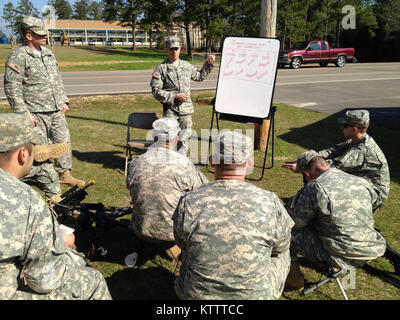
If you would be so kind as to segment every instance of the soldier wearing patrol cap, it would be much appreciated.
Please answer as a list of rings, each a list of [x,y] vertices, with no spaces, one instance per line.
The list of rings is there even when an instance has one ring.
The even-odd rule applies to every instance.
[[[349,140],[318,152],[320,156],[327,160],[333,166],[348,173],[367,179],[373,184],[375,190],[378,195],[378,200],[374,209],[381,207],[388,197],[390,186],[390,176],[388,163],[384,154],[372,137],[367,134],[367,130],[370,122],[369,112],[363,109],[359,110],[351,110],[346,112],[344,116],[338,119],[342,129],[344,137]],[[296,170],[296,162],[287,162],[282,166],[293,171]]]
[[[66,95],[56,59],[52,52],[44,46],[47,41],[47,31],[39,18],[28,16],[22,20],[20,28],[26,44],[17,48],[9,55],[5,66],[4,85],[6,95],[13,111],[17,113],[23,113],[29,115],[37,131],[42,135],[45,140],[53,144],[66,142],[69,146],[69,152],[55,160],[55,168],[58,172],[61,184],[83,186],[86,182],[73,178],[70,173],[72,169],[72,154],[69,128],[64,114],[69,110],[69,99]]]
[[[288,202],[286,208],[295,223],[291,238],[292,242],[291,247],[292,264],[286,285],[287,289],[298,289],[304,287],[304,279],[297,263],[297,253],[310,260],[317,263],[327,263],[332,266],[338,268],[355,267],[360,266],[384,254],[386,249],[385,239],[374,229],[373,205],[377,200],[377,195],[371,183],[367,180],[334,168],[314,150],[309,150],[301,154],[297,160],[296,171],[302,173],[305,184]]]
[[[208,180],[193,164],[187,157],[176,152],[176,147],[180,130],[177,120],[169,118],[157,119],[153,124],[153,135],[155,142],[146,152],[129,163],[127,177],[127,187],[130,191],[131,197],[134,204],[134,212],[132,216],[131,229],[142,240],[171,248],[165,252],[170,258],[177,257],[180,253],[180,249],[176,246],[173,231],[173,223],[171,219],[180,198],[186,192],[196,189]]]
[[[169,58],[155,68],[152,77],[150,84],[153,96],[163,105],[163,110],[164,116],[178,120],[181,130],[178,152],[186,155],[188,150],[188,141],[191,135],[192,129],[192,120],[191,115],[194,111],[193,105],[190,96],[190,81],[203,81],[212,70],[215,59],[215,55],[209,55],[201,70],[198,70],[188,62],[180,60],[180,55],[181,45],[179,37],[175,36],[170,36],[166,38],[166,50]]]
[[[215,170],[215,181],[201,186],[197,190],[189,192],[182,197],[173,218],[175,239],[182,250],[182,263],[179,276],[175,282],[175,291],[180,299],[194,299],[198,300],[209,299],[279,299],[283,291],[290,264],[290,256],[289,252],[291,229],[294,224],[278,197],[273,193],[244,181],[246,174],[253,164],[252,151],[253,144],[251,138],[239,132],[226,131],[220,133],[215,140],[214,154],[210,157],[210,161]]]
[[[56,218],[38,192],[19,180],[30,171],[34,157],[34,145],[41,142],[41,137],[37,134],[29,117],[25,114],[0,114],[0,214],[2,222],[0,226],[0,299],[27,300],[111,299],[104,277],[97,270],[87,267],[82,255],[73,249],[75,239],[74,235],[62,232]]]

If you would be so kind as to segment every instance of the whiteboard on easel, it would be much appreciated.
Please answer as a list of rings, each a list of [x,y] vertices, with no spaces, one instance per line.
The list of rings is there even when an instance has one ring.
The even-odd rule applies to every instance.
[[[227,37],[224,42],[215,101],[215,111],[220,113],[231,114],[241,116],[259,118],[267,118],[269,114],[272,102],[275,85],[278,62],[280,45],[279,39],[264,38]]]

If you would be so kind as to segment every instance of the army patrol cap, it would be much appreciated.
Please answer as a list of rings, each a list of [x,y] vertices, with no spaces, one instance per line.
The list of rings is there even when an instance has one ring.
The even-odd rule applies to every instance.
[[[162,118],[153,122],[152,126],[153,128],[153,137],[157,136],[159,140],[164,140],[162,141],[171,140],[177,137],[180,131],[179,124],[177,120],[169,118]]]
[[[213,157],[214,161],[217,160],[222,161],[226,164],[235,163],[244,163],[250,155],[253,145],[252,139],[238,131],[225,131],[219,134],[218,134],[214,141],[215,145],[215,149]]]
[[[34,131],[34,127],[32,122],[29,117],[24,114],[8,113],[0,114],[0,152],[4,152],[17,149],[30,143],[35,144],[39,144],[42,140],[40,136]]]
[[[166,47],[167,49],[176,48],[180,48],[180,38],[176,36],[170,36],[166,38]]]
[[[301,172],[304,171],[309,162],[315,157],[320,155],[314,150],[310,150],[305,152],[304,152],[298,157],[297,162],[297,172]]]
[[[339,118],[338,121],[339,123],[344,124],[346,123],[352,125],[368,125],[370,120],[369,113],[367,110],[351,110],[353,111],[348,111],[346,112],[344,117]]]
[[[30,16],[26,16],[22,21],[21,26],[22,30],[31,31],[38,35],[39,35],[43,36],[48,34],[48,32],[45,28],[43,23],[41,19],[34,17]]]

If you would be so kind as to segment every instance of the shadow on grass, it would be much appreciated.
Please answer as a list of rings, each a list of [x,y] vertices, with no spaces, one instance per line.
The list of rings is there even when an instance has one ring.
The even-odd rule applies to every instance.
[[[89,118],[85,117],[77,116],[68,115],[67,118],[68,119],[86,120],[89,121],[96,121],[109,124],[116,125],[120,125],[125,127],[127,126],[127,122],[125,123],[113,121],[101,119]]]
[[[400,171],[393,169],[399,167],[400,163],[398,148],[398,142],[400,138],[400,107],[398,108],[366,108],[370,113],[371,123],[367,133],[372,136],[384,153],[387,159],[390,168],[391,180],[400,184]],[[340,126],[337,121],[338,118],[344,115],[347,110],[355,110],[350,108],[344,109],[337,113],[329,116],[321,121],[316,122],[304,127],[294,128],[287,133],[280,135],[279,138],[291,143],[299,145],[306,149],[313,149],[319,151],[332,146],[345,140],[341,131]]]
[[[116,155],[121,153],[120,151],[98,152],[81,152],[76,150],[72,150],[72,156],[83,162],[102,164],[103,168],[107,169],[124,170],[125,162],[125,157],[120,157],[122,156]]]
[[[175,293],[173,284],[176,277],[171,272],[160,266],[156,267],[152,267],[140,269],[124,269],[115,273],[106,280],[108,287],[113,299],[122,300],[176,300],[178,299]]]

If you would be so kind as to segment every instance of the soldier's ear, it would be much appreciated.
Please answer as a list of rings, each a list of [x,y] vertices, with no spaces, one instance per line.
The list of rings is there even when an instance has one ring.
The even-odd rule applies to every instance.
[[[254,164],[254,160],[252,156],[251,156],[247,158],[246,163],[246,172],[247,172],[251,169],[252,169]]]
[[[17,152],[17,157],[18,161],[21,166],[25,164],[27,161],[29,157],[29,152],[26,147],[22,146],[24,147],[20,147]]]

